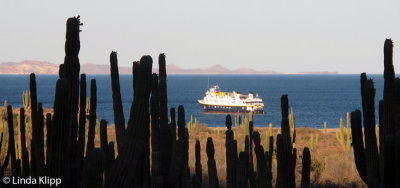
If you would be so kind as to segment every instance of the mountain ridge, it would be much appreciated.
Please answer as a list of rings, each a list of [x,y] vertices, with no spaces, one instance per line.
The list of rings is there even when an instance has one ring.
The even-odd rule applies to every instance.
[[[257,70],[249,68],[240,68],[231,70],[219,64],[204,68],[183,69],[174,64],[167,64],[167,74],[177,74],[188,75],[195,74],[199,75],[204,74],[244,74],[242,75],[251,74],[262,75],[285,74],[338,74],[338,72],[321,71],[317,72],[304,72],[286,73],[282,73],[271,70]],[[0,63],[0,75],[9,74],[17,75],[22,74],[29,74],[33,72],[36,74],[58,74],[59,64],[55,64],[45,61],[27,60],[19,62],[6,62]],[[110,74],[110,66],[107,64],[101,64],[87,63],[85,64],[81,64],[80,72],[88,74]],[[127,67],[123,66],[119,67],[119,74],[132,74],[132,67]],[[153,72],[158,72],[158,68],[153,68]]]

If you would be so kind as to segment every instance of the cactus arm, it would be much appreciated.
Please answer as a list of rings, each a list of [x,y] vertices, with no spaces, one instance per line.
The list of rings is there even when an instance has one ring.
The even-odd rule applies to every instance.
[[[103,151],[106,156],[108,151],[108,146],[107,129],[107,121],[103,119],[101,119],[100,124],[100,140],[101,148]]]
[[[350,130],[350,115],[348,111],[346,114],[346,126],[347,124],[346,131],[346,149],[350,149],[351,145],[350,136],[351,135]]]
[[[151,156],[152,154],[151,161],[152,159],[151,172],[151,186],[154,187],[162,187],[163,183],[162,170],[162,158],[160,150],[160,146],[159,123],[159,104],[158,79],[158,75],[153,73],[152,78],[152,92],[150,101],[151,109],[151,145],[152,151]]]
[[[118,64],[117,53],[113,51],[110,55],[110,70],[111,74],[112,94],[113,101],[114,117],[115,127],[117,146],[118,151],[121,151],[121,147],[123,143],[123,139],[125,132],[125,120],[123,111],[122,98],[121,100],[120,86],[119,75]]]
[[[95,133],[96,119],[97,113],[96,115],[97,101],[97,91],[96,80],[94,79],[91,80],[90,105],[90,109],[89,122],[88,139],[87,143],[86,156],[93,150],[95,146],[94,145]]]
[[[160,151],[160,140],[159,135],[160,137],[159,128],[160,128],[159,123],[159,101],[158,78],[157,74],[153,74],[152,92],[150,101],[151,109],[151,140],[152,150],[155,151]]]
[[[219,186],[219,182],[217,174],[216,163],[214,158],[214,154],[215,152],[213,143],[212,138],[208,137],[206,147],[207,155],[208,159],[207,164],[208,164],[208,168],[209,184],[210,188],[218,188]]]
[[[375,102],[374,104],[375,96],[375,89],[373,85],[373,81],[369,78],[365,83],[365,94],[363,100],[365,100],[365,103],[363,111],[365,118],[364,124],[365,146],[365,157],[368,186],[374,187],[379,186],[379,157],[375,132]]]
[[[396,109],[395,104],[395,74],[393,64],[393,43],[391,39],[386,39],[384,46],[384,78],[383,109],[382,116],[383,125],[382,138],[383,138],[381,146],[383,145],[382,165],[383,165],[383,186],[394,186],[395,182],[395,165],[393,165],[395,162],[395,156],[392,151],[395,151],[395,139],[394,139],[396,131],[395,122],[395,113]]]
[[[173,149],[176,138],[176,126],[171,122],[170,128],[168,125],[168,108],[167,101],[168,103],[167,92],[167,77],[166,62],[166,58],[165,54],[161,53],[158,58],[159,70],[159,78],[158,76],[159,82],[159,100],[160,110],[159,114],[160,118],[159,122],[160,124],[160,137],[162,148],[161,150],[163,174],[164,178],[167,178],[169,171],[170,166],[166,164],[170,164],[172,159],[171,158],[173,154]]]
[[[19,152],[19,156],[22,156],[22,152],[26,149],[25,132],[25,112],[24,108],[20,108],[20,110],[18,118],[18,143],[20,150],[17,152]]]
[[[47,166],[50,162],[50,157],[52,152],[51,151],[52,134],[53,133],[52,130],[53,126],[52,125],[52,117],[51,113],[47,113],[46,116],[46,132],[47,130],[46,137],[46,164]]]
[[[104,161],[105,155],[102,149],[98,148],[92,150],[90,154],[87,157],[87,167],[88,165],[87,173],[88,179],[87,184],[88,182],[88,187],[102,187],[103,183],[103,177]]]
[[[106,179],[109,174],[110,169],[113,163],[114,159],[112,156],[111,152],[111,148],[109,148],[109,146],[107,134],[107,123],[109,123],[105,120],[103,118],[100,122],[100,138],[101,148],[104,153],[104,172],[105,172],[104,176]]]
[[[9,105],[7,107],[7,113],[8,113],[7,117],[9,134],[8,152],[9,154],[10,152],[11,162],[11,167],[12,173],[14,176],[17,175],[17,164],[16,157],[15,144],[14,135],[13,120],[13,116],[12,107],[13,106]]]
[[[254,139],[253,139],[255,147],[254,146],[254,151],[256,155],[257,163],[257,183],[258,187],[267,187],[267,165],[263,147],[260,144],[261,138],[260,140],[260,135],[258,131],[255,131],[253,134]]]
[[[310,172],[311,158],[310,151],[306,146],[303,150],[302,168],[302,172],[301,185],[302,188],[309,188],[310,186]]]
[[[66,144],[68,139],[68,131],[70,124],[70,114],[68,113],[69,103],[69,84],[68,80],[64,79],[57,80],[54,104],[53,110],[54,108],[53,124],[50,147],[51,149],[51,156],[48,166],[49,174],[51,174],[55,177],[60,177],[64,183],[65,181],[66,183],[68,176],[66,168],[68,164],[65,157],[69,151],[69,149]]]
[[[44,143],[44,114],[43,110],[42,103],[38,103],[38,107],[37,116],[38,114],[37,122],[38,126],[36,127],[38,128],[37,135],[37,139],[35,140],[37,148],[37,150],[34,150],[38,153],[36,155],[38,163],[38,171],[39,175],[42,175],[46,173],[45,170],[45,162]]]
[[[79,106],[79,116],[78,145],[78,161],[79,159],[81,164],[83,162],[85,145],[85,139],[86,133],[85,135],[86,127],[86,99],[87,95],[86,90],[86,76],[85,74],[81,74],[80,85],[80,96],[79,101],[80,99]]]
[[[174,146],[174,144],[176,140],[176,128],[175,113],[175,108],[171,108],[170,111],[170,129],[172,145]]]
[[[198,140],[196,140],[195,149],[195,170],[194,183],[194,187],[197,188],[201,188],[202,186],[202,167],[201,163],[200,146],[200,141]]]
[[[22,152],[22,177],[26,178],[29,177],[29,153],[27,149],[25,148]]]
[[[160,102],[160,120],[161,126],[166,126],[168,121],[168,116],[167,97],[167,82],[166,65],[165,54],[160,54],[159,57],[159,82]]]
[[[235,158],[237,158],[237,151],[234,150],[234,134],[232,130],[232,120],[230,114],[226,116],[225,124],[227,128],[226,135],[225,143],[226,161],[226,180],[227,188],[231,188],[235,186],[236,180],[236,167]],[[237,126],[237,118],[235,118],[235,123]]]
[[[85,74],[81,74],[80,83],[79,81],[80,86],[79,103],[78,101],[79,107],[79,109],[78,114],[79,112],[78,121],[78,136],[76,154],[76,163],[77,169],[78,167],[76,178],[79,180],[75,180],[78,182],[81,181],[82,177],[83,168],[85,152],[86,127],[87,111],[86,113],[87,103],[87,85],[86,76]]]
[[[141,164],[146,151],[146,142],[148,143],[149,138],[148,131],[150,122],[149,105],[149,97],[151,90],[151,86],[152,76],[151,72],[152,66],[152,60],[150,56],[142,56],[140,63],[135,62],[133,68],[133,76],[134,100],[133,100],[127,127],[123,143],[124,143],[122,150],[119,154],[105,182],[104,187],[132,187],[133,185],[132,179],[136,177],[138,173],[141,173],[142,165]]]
[[[35,74],[33,73],[31,74],[30,75],[30,90],[31,96],[30,94],[31,100],[31,116],[32,134],[32,138],[31,147],[34,147],[33,151],[31,151],[31,155],[35,156],[31,159],[32,161],[32,168],[33,174],[38,175],[38,172],[41,165],[39,160],[39,152],[35,152],[38,151],[34,149],[39,149],[39,146],[37,141],[39,140],[39,131],[40,131],[38,123],[38,113],[37,98],[36,85],[36,81]]]
[[[288,179],[286,175],[287,172],[288,174],[288,170],[287,165],[284,164],[283,157],[283,142],[282,135],[278,133],[277,138],[276,145],[277,149],[276,153],[277,161],[277,174],[276,183],[276,187],[288,187],[287,182],[288,184]]]
[[[6,150],[8,139],[8,129],[6,125],[5,125],[6,123],[4,119],[2,118],[4,117],[0,117],[2,119],[0,120],[2,123],[2,129],[3,141],[1,147],[0,160],[0,164],[1,166],[1,162],[4,161],[5,157],[7,154],[7,150]]]
[[[269,152],[266,152],[266,156],[267,170],[267,179],[266,183],[268,188],[272,188],[272,177],[273,179],[272,170],[272,161],[274,150],[274,140],[273,136],[270,136],[269,139]]]
[[[352,143],[354,150],[354,156],[356,167],[357,170],[361,178],[364,182],[367,182],[365,156],[363,139],[362,135],[361,118],[361,112],[358,110],[351,112],[351,119],[352,139]]]

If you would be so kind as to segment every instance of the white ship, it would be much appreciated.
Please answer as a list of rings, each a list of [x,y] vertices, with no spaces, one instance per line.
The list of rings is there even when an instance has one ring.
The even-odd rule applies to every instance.
[[[206,96],[202,99],[197,101],[203,106],[204,110],[211,112],[247,112],[260,113],[264,113],[264,104],[261,98],[260,98],[257,93],[254,97],[254,93],[250,92],[248,95],[244,95],[238,92],[234,91],[230,93],[226,92],[221,92],[217,85],[206,91]]]

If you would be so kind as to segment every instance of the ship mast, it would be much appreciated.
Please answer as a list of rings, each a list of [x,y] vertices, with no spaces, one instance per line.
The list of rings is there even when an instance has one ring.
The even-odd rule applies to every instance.
[[[209,90],[210,86],[209,88],[209,74],[208,77],[208,86],[207,90]]]

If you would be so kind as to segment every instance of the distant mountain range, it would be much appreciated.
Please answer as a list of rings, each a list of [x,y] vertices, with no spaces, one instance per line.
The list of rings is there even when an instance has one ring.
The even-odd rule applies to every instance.
[[[183,69],[173,64],[167,64],[167,74],[256,74],[260,75],[273,74],[338,74],[338,72],[330,72],[326,71],[316,72],[308,72],[286,73],[280,73],[275,71],[269,70],[257,70],[246,68],[242,68],[231,70],[221,65],[216,65],[203,69],[199,68],[193,69]],[[39,74],[58,74],[59,65],[43,61],[26,60],[18,63],[10,62],[0,63],[0,74],[28,74],[32,73]],[[100,64],[86,63],[88,64],[81,64],[80,72],[88,74],[110,74],[110,65]],[[132,67],[124,67],[120,66],[119,69],[119,74],[132,74]],[[158,72],[158,70],[154,68],[153,72]]]

